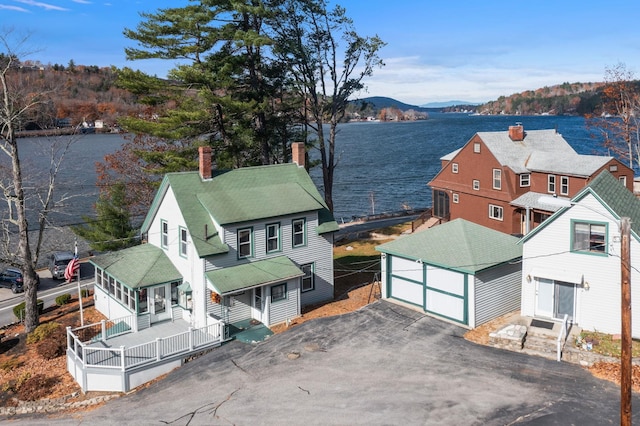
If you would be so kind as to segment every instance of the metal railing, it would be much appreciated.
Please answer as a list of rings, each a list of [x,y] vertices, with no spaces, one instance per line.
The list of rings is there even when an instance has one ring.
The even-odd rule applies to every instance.
[[[202,328],[194,329],[190,328],[185,332],[163,338],[157,338],[153,341],[130,347],[121,346],[116,348],[105,348],[88,346],[87,341],[83,342],[77,333],[78,329],[72,330],[68,326],[67,335],[68,349],[73,352],[76,358],[82,361],[83,367],[88,367],[126,370],[144,364],[159,361],[164,358],[182,353],[186,354],[213,344],[223,343],[225,323],[219,322]],[[80,329],[88,329],[99,324],[93,324]]]
[[[562,349],[566,340],[568,333],[568,321],[569,315],[565,314],[559,334],[557,340],[557,361],[559,362],[561,361]]]

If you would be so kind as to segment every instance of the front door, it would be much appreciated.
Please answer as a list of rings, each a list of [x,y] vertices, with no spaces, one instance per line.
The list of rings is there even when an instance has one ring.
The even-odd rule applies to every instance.
[[[150,298],[149,302],[151,318],[151,323],[165,320],[171,318],[170,305],[167,300],[166,296],[167,292],[166,286],[152,287],[148,293]]]
[[[256,287],[253,291],[252,316],[252,318],[257,320],[263,323],[263,316],[265,304],[265,301],[263,293],[264,291],[262,287]]]
[[[561,281],[557,281],[541,278],[537,278],[536,291],[536,303],[535,316],[558,319],[563,319],[566,313],[571,321],[574,319],[575,306],[575,284]]]

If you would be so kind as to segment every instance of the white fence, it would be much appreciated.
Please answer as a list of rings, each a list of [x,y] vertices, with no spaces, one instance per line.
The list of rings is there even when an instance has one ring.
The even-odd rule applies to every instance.
[[[180,365],[189,354],[220,345],[225,339],[225,324],[221,322],[214,323],[202,328],[195,329],[190,327],[184,332],[165,337],[157,337],[151,341],[133,346],[105,347],[95,346],[99,342],[103,343],[110,338],[133,331],[132,323],[126,318],[116,320],[104,321],[75,329],[67,328],[67,362],[69,371],[81,386],[83,392],[97,390],[127,392],[136,386],[152,379],[171,369],[171,365]]]

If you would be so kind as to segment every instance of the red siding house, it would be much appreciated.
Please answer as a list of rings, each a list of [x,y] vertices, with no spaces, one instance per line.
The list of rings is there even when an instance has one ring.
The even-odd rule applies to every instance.
[[[570,199],[584,187],[603,170],[607,170],[632,192],[633,190],[633,171],[613,157],[578,154],[556,130],[536,130],[526,131],[520,123],[502,132],[478,132],[461,148],[441,158],[442,169],[429,184],[433,192],[433,215],[446,220],[461,218],[509,234],[524,235],[560,208],[558,204],[552,202],[554,197]]]

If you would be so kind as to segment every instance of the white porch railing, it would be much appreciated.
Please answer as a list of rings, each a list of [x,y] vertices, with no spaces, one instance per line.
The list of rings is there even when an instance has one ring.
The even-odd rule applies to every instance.
[[[568,334],[568,318],[569,318],[567,314],[565,314],[559,334],[557,340],[557,361],[559,362],[561,361],[562,349],[564,345],[566,338]]]
[[[122,371],[148,363],[154,363],[172,355],[186,354],[208,346],[222,343],[224,334],[224,323],[220,322],[201,328],[195,329],[190,328],[185,332],[163,338],[157,338],[153,341],[130,347],[121,346],[117,348],[104,348],[91,346],[86,343],[95,342],[96,334],[88,340],[81,339],[78,331],[95,328],[100,325],[102,336],[113,337],[108,335],[104,330],[104,324],[94,324],[76,329],[67,328],[67,336],[68,350],[72,352],[76,359],[81,361],[83,368],[91,367],[93,368],[118,369]]]

